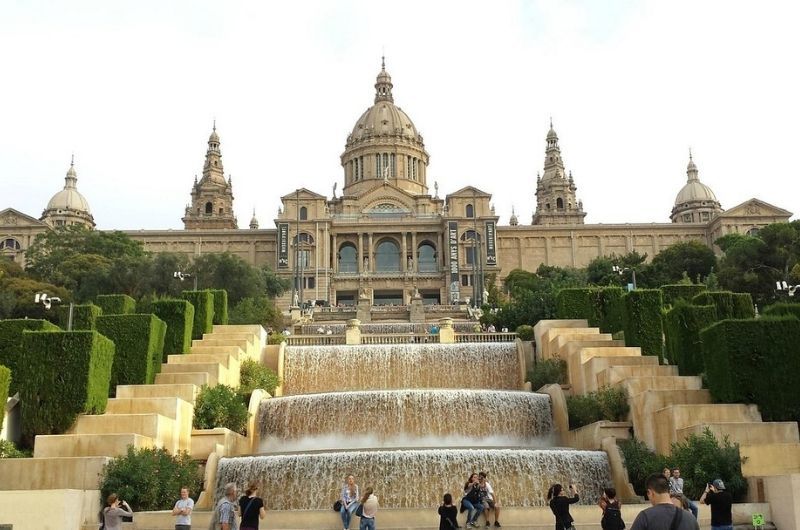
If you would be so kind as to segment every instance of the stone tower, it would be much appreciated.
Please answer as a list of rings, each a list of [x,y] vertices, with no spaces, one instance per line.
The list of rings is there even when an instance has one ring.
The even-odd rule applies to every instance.
[[[676,197],[675,203],[671,213],[671,222],[676,223],[706,223],[723,211],[720,204],[711,188],[701,182],[698,177],[699,171],[689,150],[689,162],[687,166],[687,181]]]
[[[82,225],[91,229],[96,226],[86,198],[77,190],[77,176],[74,164],[74,155],[66,175],[64,188],[58,192],[51,198],[42,214],[40,220],[53,227],[61,226]]]
[[[582,202],[576,199],[576,187],[571,172],[567,176],[562,159],[557,136],[551,120],[549,131],[546,138],[547,143],[543,175],[537,175],[537,184],[536,193],[537,203],[536,210],[533,216],[532,225],[558,225],[583,224],[586,213],[583,210]]]
[[[184,225],[186,230],[203,229],[234,229],[238,228],[236,219],[233,212],[233,200],[231,179],[225,180],[220,148],[220,141],[214,124],[213,129],[208,141],[208,145],[202,179],[198,182],[196,178],[191,192],[192,202],[186,209],[183,219]]]

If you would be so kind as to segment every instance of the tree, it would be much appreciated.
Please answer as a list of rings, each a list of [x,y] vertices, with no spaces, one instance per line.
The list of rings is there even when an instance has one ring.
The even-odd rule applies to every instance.
[[[698,241],[682,241],[669,246],[658,253],[646,269],[643,275],[646,279],[647,286],[655,288],[663,285],[679,283],[686,273],[689,279],[702,282],[711,272],[717,264],[717,260],[712,250],[704,244]]]
[[[603,286],[625,286],[631,278],[631,270],[636,270],[638,274],[644,269],[643,264],[646,260],[648,254],[642,254],[635,251],[621,255],[613,254],[609,256],[604,256],[598,257],[589,262],[586,268],[586,274],[588,283],[592,285]],[[621,274],[612,269],[616,266],[624,272]]]
[[[281,294],[287,287],[286,283],[280,279],[267,267],[257,268],[252,266],[239,257],[228,252],[207,254],[196,257],[188,269],[196,275],[199,289],[211,288],[227,290],[229,302],[235,304],[246,298],[256,298],[266,296],[273,297]]]

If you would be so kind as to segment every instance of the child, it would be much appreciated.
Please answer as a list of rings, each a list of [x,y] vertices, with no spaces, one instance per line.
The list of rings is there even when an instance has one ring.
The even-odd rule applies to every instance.
[[[458,510],[456,506],[454,506],[452,496],[450,493],[445,493],[443,499],[443,504],[438,509],[438,513],[440,516],[439,530],[452,530],[458,528],[457,519]]]

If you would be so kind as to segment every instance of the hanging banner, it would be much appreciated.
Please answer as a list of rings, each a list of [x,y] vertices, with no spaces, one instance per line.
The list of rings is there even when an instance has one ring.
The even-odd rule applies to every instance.
[[[487,266],[497,266],[496,247],[495,221],[488,221],[485,223],[486,231],[486,262]]]
[[[449,262],[450,276],[450,298],[451,302],[457,302],[460,296],[459,291],[460,282],[459,273],[458,238],[458,227],[456,221],[448,221]]]
[[[289,267],[288,252],[288,237],[289,227],[288,223],[279,223],[278,260],[278,269],[286,269]]]

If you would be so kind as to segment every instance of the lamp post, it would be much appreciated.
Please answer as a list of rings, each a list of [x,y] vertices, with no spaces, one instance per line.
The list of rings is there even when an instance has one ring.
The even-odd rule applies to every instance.
[[[42,304],[45,310],[50,310],[53,304],[59,304],[63,301],[58,297],[52,297],[45,293],[36,293],[34,299],[34,303],[38,304]],[[70,301],[69,308],[67,326],[67,332],[72,330],[73,321],[74,303]]]
[[[780,293],[786,293],[789,297],[793,297],[797,289],[800,288],[800,285],[790,285],[785,281],[776,281],[776,290]]]
[[[180,271],[176,271],[173,273],[173,277],[180,280],[182,282],[188,278],[193,278],[193,289],[197,292],[198,286],[198,279],[196,274],[186,273]]]
[[[617,273],[621,276],[624,272],[629,271],[632,273],[632,282],[633,290],[636,290],[637,286],[636,279],[636,272],[634,268],[630,267],[622,267],[614,265],[612,267],[612,271]]]

